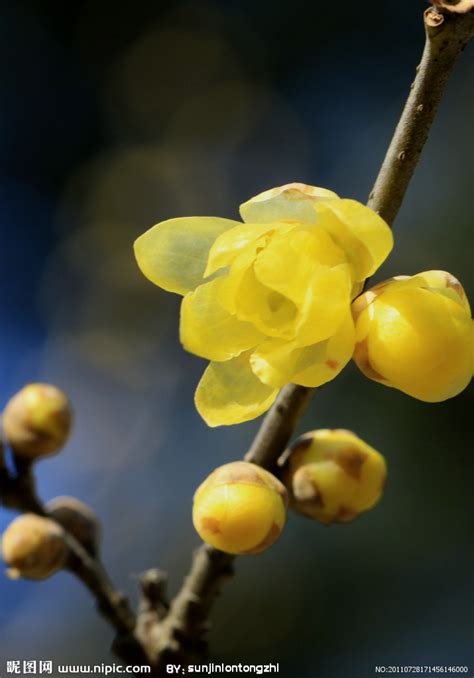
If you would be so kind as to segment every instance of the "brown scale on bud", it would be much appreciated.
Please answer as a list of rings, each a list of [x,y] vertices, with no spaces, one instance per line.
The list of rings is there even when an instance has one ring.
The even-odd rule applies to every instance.
[[[305,434],[296,440],[282,459],[283,471],[283,479],[290,495],[290,505],[295,511],[327,525],[333,522],[349,522],[375,505],[382,495],[386,477],[386,465],[382,456],[353,433],[342,429],[324,429]]]
[[[474,0],[432,0],[433,5],[448,13],[454,13],[463,14],[473,10],[474,8]]]
[[[59,452],[68,439],[72,427],[73,415],[71,405],[66,395],[58,388],[49,384],[33,383],[23,388],[8,402],[3,414],[3,428],[5,437],[17,456],[30,461]]]
[[[84,547],[89,552],[94,555],[98,553],[101,537],[101,527],[99,519],[93,510],[88,506],[76,498],[67,496],[53,498],[46,506],[47,510],[52,517],[63,526],[65,530],[77,539]]]
[[[24,578],[34,580],[40,580],[48,578],[65,566],[68,555],[68,549],[63,528],[52,520],[33,514],[24,514],[13,521],[4,533],[2,539],[2,556],[5,563],[8,567],[7,574],[11,579]]]

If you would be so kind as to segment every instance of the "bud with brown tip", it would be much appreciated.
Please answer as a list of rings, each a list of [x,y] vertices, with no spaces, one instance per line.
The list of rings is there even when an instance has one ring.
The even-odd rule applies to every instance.
[[[33,580],[46,579],[65,566],[68,554],[68,549],[63,528],[52,520],[33,514],[24,514],[13,521],[4,533],[2,539],[2,557],[8,567],[7,574],[10,578],[15,579],[21,577]]]
[[[26,386],[21,390],[8,402],[3,414],[3,427],[6,438],[17,456],[30,461],[57,453],[65,444],[71,431],[73,415],[71,405],[66,395],[58,388],[49,384],[33,383]]]
[[[322,429],[307,433],[299,437],[291,446],[284,464],[283,480],[289,492],[291,507],[296,511],[325,524],[336,522],[348,522],[374,506],[382,496],[387,474],[384,457],[353,433],[343,429]]]
[[[68,496],[62,496],[52,499],[46,506],[50,515],[63,526],[65,530],[75,537],[84,547],[88,551],[93,554],[97,553],[99,546],[101,535],[101,526],[98,518],[91,508],[76,498]]]
[[[286,521],[287,492],[281,482],[269,472],[254,464],[242,461],[235,461],[216,468],[199,487],[194,495],[193,514],[194,527],[205,542],[224,552],[239,555],[261,553],[268,548],[279,538]]]

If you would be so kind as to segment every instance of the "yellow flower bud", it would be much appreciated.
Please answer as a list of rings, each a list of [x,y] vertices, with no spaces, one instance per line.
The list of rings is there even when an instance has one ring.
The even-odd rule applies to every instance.
[[[278,539],[286,521],[287,496],[285,488],[279,480],[270,473],[257,465],[241,461],[237,461],[219,467],[203,482],[195,493],[193,511],[193,523],[198,533],[205,542],[224,552],[241,555],[262,553]]]
[[[378,285],[360,296],[353,304],[353,315],[356,327],[356,345],[354,360],[363,373],[369,378],[399,390],[418,399],[429,402],[443,401],[460,393],[471,381],[473,370],[473,326],[469,304],[459,280],[445,271],[427,271],[411,277],[399,276]]]
[[[67,496],[53,498],[46,506],[51,516],[64,527],[66,531],[73,535],[89,552],[96,553],[100,542],[101,532],[101,528],[100,523],[95,513],[91,508],[76,498]]]
[[[57,453],[65,444],[69,436],[73,418],[71,405],[66,395],[56,387],[48,384],[33,383],[28,385],[21,390],[8,402],[3,415],[3,425],[5,436],[15,452],[20,457],[32,460]]]
[[[323,429],[304,434],[293,443],[286,458],[283,476],[285,484],[289,492],[290,506],[299,513],[325,524],[336,522],[349,522],[356,518],[359,514],[372,508],[382,496],[387,474],[385,460],[381,455],[352,432],[341,429]]]
[[[63,568],[66,562],[68,551],[65,539],[64,530],[52,520],[32,514],[24,514],[13,521],[2,536],[2,557],[8,568],[7,575],[14,579],[21,577],[34,580],[41,580],[49,577],[59,570]]]

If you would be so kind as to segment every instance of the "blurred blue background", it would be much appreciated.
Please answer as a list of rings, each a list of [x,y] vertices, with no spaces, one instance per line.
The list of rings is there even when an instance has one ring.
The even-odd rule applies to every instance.
[[[63,454],[38,465],[39,491],[45,500],[64,493],[80,497],[99,513],[105,526],[104,558],[116,583],[136,601],[137,574],[156,565],[171,572],[170,591],[177,591],[198,541],[190,519],[193,490],[215,466],[242,456],[259,423],[209,430],[194,411],[193,392],[205,363],[181,350],[178,340],[179,299],[154,287],[140,275],[132,256],[132,240],[152,224],[174,216],[201,214],[237,218],[237,205],[262,190],[294,180],[316,184],[364,202],[374,180],[415,71],[423,45],[422,2],[321,3],[235,0],[200,2],[0,2],[0,117],[1,337],[0,392],[2,406],[25,383],[38,380],[55,383],[67,391],[76,409],[75,433]],[[352,366],[315,397],[298,431],[327,427],[349,427],[387,456],[390,482],[381,505],[352,524],[327,528],[293,515],[279,543],[262,556],[239,559],[235,576],[214,608],[211,644],[214,661],[279,662],[283,677],[366,678],[377,664],[472,665],[472,387],[451,401],[431,406],[368,381]],[[473,299],[472,235],[473,49],[467,49],[450,82],[431,135],[395,226],[396,249],[376,279],[441,267],[458,276]],[[95,612],[89,594],[69,575],[61,574],[43,583],[0,581],[0,673],[7,659],[46,659],[66,663],[110,662],[111,631]],[[14,515],[0,508],[0,528],[5,528]]]

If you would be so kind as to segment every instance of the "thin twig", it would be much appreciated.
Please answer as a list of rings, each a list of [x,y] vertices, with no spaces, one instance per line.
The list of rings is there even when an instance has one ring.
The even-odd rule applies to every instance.
[[[368,206],[381,215],[387,223],[392,224],[398,212],[425,143],[450,74],[458,58],[472,36],[474,29],[474,12],[464,15],[447,12],[441,13],[432,7],[425,12],[424,18],[426,34],[425,48],[410,93],[368,201]]]
[[[367,204],[380,214],[391,226],[397,214],[428,134],[447,81],[456,61],[472,34],[474,22],[472,12],[468,15],[441,13],[431,8],[425,14],[426,41],[422,60],[404,110]],[[205,635],[207,618],[224,579],[232,574],[232,557],[206,545],[202,545],[195,554],[191,568],[165,619],[153,631],[155,659],[159,667],[164,661],[178,658],[184,662],[195,659],[196,652],[206,653]],[[314,390],[291,384],[283,388],[278,399],[263,421],[259,431],[245,459],[272,470],[296,427]]]
[[[224,581],[232,576],[234,556],[222,552],[204,543],[195,551],[191,569],[180,591],[174,599],[170,611],[162,623],[152,630],[152,658],[156,664],[158,673],[162,672],[166,663],[181,662],[199,662],[207,653],[207,643],[208,619],[213,602],[220,592]]]
[[[130,607],[126,598],[114,588],[101,562],[90,554],[73,535],[65,531],[65,538],[69,555],[66,568],[82,581],[92,594],[97,604],[98,609],[116,631],[117,636],[114,642],[114,650],[126,663],[149,663],[140,643],[133,636],[136,623],[135,616]],[[31,512],[41,516],[56,520],[37,496],[32,464],[16,458],[16,477],[11,476],[6,468],[0,468],[0,502],[4,507],[23,512]]]
[[[275,403],[266,416],[249,450],[245,456],[246,461],[257,464],[271,471],[275,466],[278,458],[288,443],[315,389],[289,384],[281,390]]]

